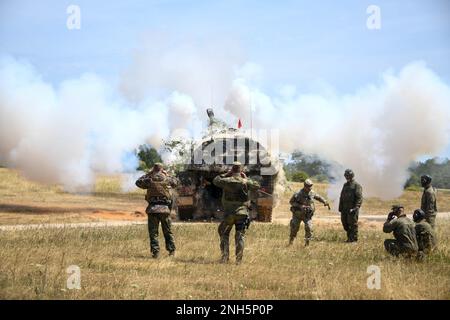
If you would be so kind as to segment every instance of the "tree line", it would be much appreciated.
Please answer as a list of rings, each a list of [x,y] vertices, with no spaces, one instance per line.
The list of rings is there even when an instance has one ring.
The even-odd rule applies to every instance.
[[[333,181],[333,177],[331,171],[333,164],[320,158],[315,155],[309,155],[298,151],[293,152],[290,161],[283,166],[288,180],[298,182],[302,182],[308,178],[311,178],[316,181],[321,182]],[[404,186],[406,188],[420,188],[420,176],[426,174],[430,175],[433,180],[433,186],[437,188],[446,189],[450,189],[450,159],[431,158],[424,161],[417,161],[411,164],[408,170],[410,175]]]

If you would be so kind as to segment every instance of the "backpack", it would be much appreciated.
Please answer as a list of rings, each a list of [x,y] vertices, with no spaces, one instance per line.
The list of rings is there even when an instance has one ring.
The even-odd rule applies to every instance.
[[[244,202],[248,201],[248,195],[247,184],[241,179],[231,179],[233,180],[227,182],[227,184],[224,188],[224,199],[228,201],[235,201]]]
[[[147,190],[146,200],[149,200],[149,198],[157,197],[160,198],[164,197],[170,199],[171,197],[168,178],[163,174],[162,173],[158,173],[151,176],[148,182],[149,186]]]

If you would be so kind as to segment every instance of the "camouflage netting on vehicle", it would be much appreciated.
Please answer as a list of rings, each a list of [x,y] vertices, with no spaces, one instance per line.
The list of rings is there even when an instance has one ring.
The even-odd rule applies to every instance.
[[[261,187],[258,191],[248,193],[249,198],[248,205],[251,219],[259,221],[270,222],[272,218],[272,210],[277,201],[275,195],[277,176],[280,171],[278,161],[272,158],[268,150],[253,138],[235,129],[224,129],[222,121],[217,131],[213,126],[219,121],[211,118],[211,114],[209,110],[210,120],[210,126],[207,133],[201,141],[189,144],[190,150],[184,150],[184,155],[189,154],[191,159],[184,159],[185,164],[178,174],[180,184],[177,189],[176,210],[180,220],[217,220],[223,218],[223,210],[221,202],[222,190],[216,187],[212,182],[217,175],[224,173],[231,169],[233,162],[238,161],[242,164],[242,170],[248,178],[258,181]]]

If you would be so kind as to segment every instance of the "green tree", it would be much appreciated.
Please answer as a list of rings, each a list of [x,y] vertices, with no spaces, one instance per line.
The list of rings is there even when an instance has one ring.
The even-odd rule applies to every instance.
[[[307,179],[309,178],[308,174],[302,171],[296,171],[298,172],[294,172],[291,176],[291,181],[298,182],[303,182]]]
[[[420,176],[426,174],[430,175],[432,179],[433,186],[437,188],[448,189],[450,188],[450,159],[441,159],[433,158],[427,160],[423,162],[417,162],[410,166],[409,170],[410,172],[410,177],[405,184],[405,188],[409,188],[415,186],[420,186]]]
[[[146,144],[139,146],[136,153],[138,158],[139,158],[139,166],[136,170],[146,171],[152,168],[154,164],[158,162],[162,162],[162,161],[161,157],[156,149]]]
[[[319,174],[314,176],[313,175],[312,179],[320,183],[327,182],[329,181],[329,179],[327,175],[325,174]]]
[[[330,174],[331,163],[327,162],[320,158],[316,155],[309,155],[304,153],[300,151],[294,151],[291,156],[291,162],[285,165],[284,168],[288,178],[291,177],[296,172],[302,171],[311,177],[318,176],[320,180],[324,181],[326,180],[330,180],[333,178]]]

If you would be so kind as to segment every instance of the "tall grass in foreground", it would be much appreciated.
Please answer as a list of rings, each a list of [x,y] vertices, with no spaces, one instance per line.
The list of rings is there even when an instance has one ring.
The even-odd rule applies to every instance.
[[[316,230],[316,240],[307,248],[303,247],[301,230],[296,243],[291,247],[287,247],[288,226],[269,224],[253,224],[247,234],[243,265],[219,264],[217,224],[191,224],[174,226],[178,254],[171,259],[163,249],[160,260],[150,259],[146,226],[121,227],[100,229],[56,229],[8,232],[0,232],[0,299],[7,299],[450,299],[450,285],[449,222],[441,220],[438,229],[439,241],[439,250],[422,262],[411,261],[390,257],[384,252],[383,241],[386,237],[380,230],[366,229],[361,230],[361,241],[355,245],[344,243],[344,234],[339,228],[317,225]],[[66,268],[70,265],[78,265],[81,269],[81,290],[69,290],[66,286],[67,277]],[[371,264],[381,268],[381,290],[371,290],[367,289],[367,268]],[[162,236],[160,245],[164,248]]]

